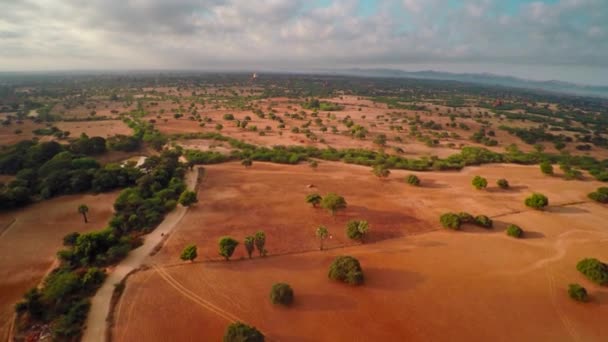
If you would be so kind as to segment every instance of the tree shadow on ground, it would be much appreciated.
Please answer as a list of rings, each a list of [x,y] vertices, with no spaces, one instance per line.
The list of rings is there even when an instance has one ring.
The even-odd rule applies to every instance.
[[[547,212],[562,214],[579,214],[588,213],[588,210],[581,208],[573,206],[550,206],[544,210]]]
[[[419,187],[424,188],[440,189],[449,188],[449,184],[441,183],[436,182],[438,181],[432,180],[422,180]]]
[[[527,231],[525,229],[522,238],[525,239],[535,239],[544,238],[545,236],[543,233],[534,231]]]
[[[362,266],[365,278],[365,282],[363,286],[367,288],[389,291],[399,291],[412,290],[419,284],[424,281],[424,277],[418,273],[400,269],[381,268],[373,267],[366,268],[364,264]]]
[[[516,186],[511,186],[507,189],[503,189],[497,186],[493,187],[489,187],[484,190],[490,193],[506,193],[504,194],[513,193],[517,193],[529,189],[529,187],[524,185],[514,185]]]

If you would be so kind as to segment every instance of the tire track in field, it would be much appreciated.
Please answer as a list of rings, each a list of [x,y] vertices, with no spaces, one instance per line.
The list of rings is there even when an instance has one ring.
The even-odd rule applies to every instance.
[[[137,299],[141,296],[142,291],[137,291],[134,297],[131,305],[128,311],[126,318],[124,322],[124,327],[121,335],[119,341],[125,341],[124,337],[129,330],[128,328],[131,321],[132,314],[137,303]],[[119,304],[116,313],[115,322],[120,322],[120,315],[122,308],[123,299],[126,295],[126,287],[125,290],[121,296]],[[151,271],[143,281],[145,284],[153,274]]]
[[[576,330],[573,323],[566,314],[559,306],[556,295],[556,289],[555,280],[553,276],[547,268],[546,270],[546,275],[549,282],[551,302],[564,328],[573,341],[580,341]]]
[[[212,312],[225,319],[231,323],[238,321],[245,322],[242,320],[228,312],[219,308],[211,303],[203,299],[185,287],[174,278],[168,273],[160,267],[156,265],[153,265],[154,270],[170,285],[181,294],[192,301],[196,303],[202,307]]]

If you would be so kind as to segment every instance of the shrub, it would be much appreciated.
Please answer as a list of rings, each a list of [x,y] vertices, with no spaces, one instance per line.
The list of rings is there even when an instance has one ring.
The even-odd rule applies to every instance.
[[[180,256],[180,259],[186,261],[186,260],[191,261],[192,261],[197,258],[197,249],[196,245],[187,245],[183,250]]]
[[[359,262],[356,258],[349,256],[339,256],[334,260],[330,266],[328,276],[330,279],[339,281],[353,285],[358,285],[363,283],[364,279],[363,272]]]
[[[507,180],[503,178],[504,179],[501,179],[497,180],[497,186],[501,188],[502,189],[508,189],[510,186]]]
[[[552,175],[553,173],[553,168],[552,164],[548,161],[542,161],[544,162],[540,163],[540,169],[542,173],[548,175]]]
[[[321,207],[331,212],[333,216],[339,210],[345,209],[347,205],[346,201],[345,201],[344,197],[338,195],[334,193],[330,193],[321,199]]]
[[[475,221],[475,217],[470,214],[466,212],[461,212],[458,214],[458,218],[460,219],[461,224],[472,223]]]
[[[493,226],[493,221],[487,216],[483,215],[479,215],[475,217],[475,223],[479,226],[485,228],[492,228]]]
[[[512,224],[508,226],[506,232],[507,235],[515,238],[519,238],[523,236],[523,230],[518,226],[514,224]]]
[[[233,114],[224,114],[223,117],[224,120],[231,121],[235,119]]]
[[[255,247],[255,238],[252,236],[247,236],[244,240],[244,244],[249,258],[251,259],[253,251],[254,251]]]
[[[179,203],[182,205],[187,207],[193,204],[198,202],[197,198],[196,193],[192,191],[187,190],[183,192],[182,193],[179,198]]]
[[[347,223],[346,234],[350,239],[354,240],[358,240],[362,242],[369,229],[368,222],[364,220],[352,220]]]
[[[80,235],[81,234],[77,232],[73,232],[68,234],[63,238],[63,245],[66,246],[73,246],[76,242],[78,238]]]
[[[289,284],[283,283],[276,283],[271,287],[270,297],[272,304],[279,304],[288,306],[288,305],[292,304],[294,297],[294,293],[292,289]]]
[[[387,178],[390,174],[390,170],[384,165],[374,165],[372,169],[372,173],[376,176],[381,179],[383,178]]]
[[[412,174],[411,174],[406,177],[406,182],[411,185],[415,186],[419,186],[420,184],[420,180],[416,175]]]
[[[608,187],[600,187],[594,192],[588,194],[588,198],[595,201],[602,203],[608,203]]]
[[[266,251],[265,247],[265,243],[266,237],[264,232],[263,231],[259,231],[254,234],[254,241],[255,245],[258,250],[260,256],[266,256],[267,251]]]
[[[240,243],[234,239],[230,237],[226,236],[219,239],[219,254],[225,258],[228,261],[232,255],[235,249],[238,245]]]
[[[320,241],[320,250],[323,250],[324,242],[324,240],[328,238],[329,237],[329,233],[328,229],[324,226],[319,226],[315,232],[317,237]]]
[[[487,187],[487,180],[484,178],[480,176],[475,176],[472,181],[472,185],[478,190],[483,189]]]
[[[588,294],[585,288],[580,285],[575,283],[576,284],[569,284],[568,293],[570,297],[571,298],[577,301],[582,302],[586,302],[588,299]]]
[[[265,340],[264,335],[254,327],[245,324],[240,322],[235,322],[237,323],[230,324],[227,328],[223,338],[223,342],[264,342]]]
[[[586,258],[580,261],[579,261],[576,267],[578,271],[585,275],[589,279],[594,282],[601,285],[608,285],[608,265],[605,264],[594,258]]]
[[[537,209],[541,209],[545,207],[549,204],[548,198],[544,195],[539,193],[535,193],[525,199],[525,205],[532,208]]]
[[[241,163],[245,168],[247,168],[251,167],[253,163],[251,159],[250,158],[246,158],[242,160]]]
[[[311,193],[306,196],[306,202],[310,204],[314,207],[316,207],[321,203],[322,199],[322,197],[317,193]]]
[[[453,213],[446,213],[440,216],[440,221],[443,227],[446,228],[455,230],[459,230],[460,228],[461,223],[460,219],[458,215]]]

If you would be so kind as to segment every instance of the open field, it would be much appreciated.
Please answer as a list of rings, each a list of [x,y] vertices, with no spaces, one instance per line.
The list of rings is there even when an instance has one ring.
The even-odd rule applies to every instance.
[[[106,226],[113,211],[112,206],[118,192],[95,195],[68,195],[49,200],[10,212],[0,213],[0,280],[0,338],[4,339],[7,333],[14,310],[13,305],[22,298],[23,293],[40,282],[45,274],[50,270],[56,259],[56,252],[62,248],[62,240],[65,235],[72,232],[86,232],[100,229]],[[77,212],[77,206],[83,203],[87,204],[90,210],[88,215],[89,223],[84,224],[82,216]]]
[[[602,341],[608,332],[602,317],[608,313],[608,290],[588,282],[575,269],[576,262],[586,256],[607,260],[608,231],[603,224],[608,217],[605,206],[587,202],[585,195],[601,183],[590,181],[565,181],[557,177],[542,176],[536,167],[491,165],[447,173],[418,173],[422,180],[422,187],[411,187],[402,182],[406,172],[394,171],[387,181],[380,181],[366,168],[335,163],[321,163],[316,172],[304,165],[286,166],[258,163],[248,170],[235,163],[207,166],[206,177],[198,193],[199,203],[190,210],[160,252],[149,260],[151,268],[131,276],[116,312],[113,338],[118,341],[141,339],[152,341],[205,339],[219,341],[227,324],[235,320],[242,320],[259,328],[273,341],[319,341],[374,340],[443,340]],[[269,257],[227,262],[218,261],[216,242],[221,235],[231,235],[239,240],[257,230],[266,231]],[[356,289],[327,280],[327,267],[335,255],[357,256],[364,268],[366,283]],[[439,212],[462,211],[494,217],[495,229],[487,230],[466,226],[462,232],[437,231]],[[327,212],[307,206],[303,197],[310,191],[326,192],[335,191],[346,197],[349,207],[333,219]],[[280,281],[290,283],[297,295],[292,308],[274,308],[268,298],[269,286]],[[344,237],[344,223],[351,218],[368,219],[371,229],[365,245],[352,244]],[[541,212],[525,209],[523,199],[533,191],[543,192],[550,198],[551,207]],[[590,291],[591,302],[584,305],[568,299],[567,284],[578,281]],[[326,224],[334,237],[326,246],[330,250],[319,252],[313,233],[317,224]],[[190,242],[199,246],[199,262],[182,264],[178,258],[180,250]],[[507,237],[503,231],[510,222],[520,225],[527,233],[522,241]],[[470,179],[477,174],[487,177],[491,184],[485,192],[472,189]],[[508,177],[512,190],[498,190],[494,185],[495,179]],[[233,259],[244,257],[243,248],[239,245]]]

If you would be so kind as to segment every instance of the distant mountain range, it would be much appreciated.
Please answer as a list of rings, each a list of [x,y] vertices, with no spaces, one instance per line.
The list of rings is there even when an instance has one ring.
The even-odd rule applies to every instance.
[[[486,73],[455,73],[432,71],[433,70],[412,72],[395,69],[364,69],[354,68],[350,69],[333,70],[329,73],[344,75],[348,75],[370,77],[383,77],[406,78],[437,80],[447,80],[488,85],[494,85],[507,87],[522,88],[586,96],[592,96],[608,98],[608,86],[601,86],[583,85],[553,80],[545,81],[539,81],[529,80],[508,76],[497,75]]]

